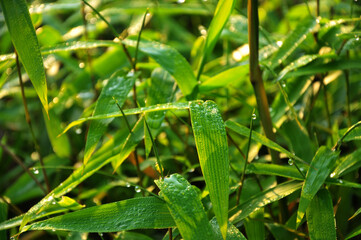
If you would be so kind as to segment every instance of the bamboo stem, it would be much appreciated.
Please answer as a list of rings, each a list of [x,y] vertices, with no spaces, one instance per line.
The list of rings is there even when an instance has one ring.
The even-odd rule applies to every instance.
[[[275,142],[276,138],[273,129],[272,122],[269,110],[269,106],[262,78],[262,74],[260,69],[258,60],[259,56],[259,29],[258,6],[258,0],[248,0],[248,35],[250,54],[249,61],[250,71],[250,80],[255,92],[256,99],[259,112],[260,118],[266,137]],[[280,214],[279,216],[281,224],[287,219],[287,205],[285,200],[279,202],[280,210]],[[272,159],[272,162],[279,165],[281,161],[277,152],[271,149],[269,149],[270,154]],[[281,183],[282,179],[278,177],[276,181]]]

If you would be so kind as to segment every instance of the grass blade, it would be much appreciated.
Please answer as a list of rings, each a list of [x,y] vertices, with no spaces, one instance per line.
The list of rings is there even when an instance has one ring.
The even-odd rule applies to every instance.
[[[254,131],[253,130],[252,136],[252,140],[256,141],[276,151],[286,154],[288,157],[303,163],[308,164],[308,163],[293,154],[282,147],[276,143],[270,140],[264,136]],[[250,129],[237,123],[230,120],[229,120],[225,122],[225,126],[235,132],[243,136],[248,137],[250,133]]]
[[[338,153],[332,151],[324,146],[322,146],[317,152],[314,157],[312,161],[309,169],[307,173],[305,181],[303,185],[301,194],[296,223],[297,227],[299,226],[305,213],[308,206],[319,189],[325,181],[329,175],[335,162],[338,157]]]
[[[227,236],[226,240],[246,240],[246,239],[240,231],[233,225],[229,222],[228,221]],[[210,222],[214,232],[215,232],[217,239],[222,239],[222,236],[220,231],[219,230],[219,226],[215,217]]]
[[[253,196],[248,200],[244,202],[238,206],[229,211],[231,216],[229,220],[234,224],[239,222],[248,216],[253,212],[269,204],[285,197],[300,189],[302,186],[302,182],[290,181],[280,184],[273,188],[264,191]]]
[[[335,219],[333,209],[333,205],[331,196],[327,189],[321,189],[313,199],[308,207],[306,215],[310,239],[330,239],[328,240],[336,239],[336,230]]]
[[[215,215],[219,224],[223,238],[226,238],[228,215],[228,206],[229,166],[228,147],[225,126],[217,106],[214,102],[208,101],[206,102],[192,102],[190,105],[190,110],[192,125],[200,163],[206,184],[209,190],[209,194],[213,205]]]
[[[184,240],[201,239],[216,239],[212,228],[208,220],[208,218],[196,190],[191,186],[187,180],[180,175],[174,174],[167,178],[155,181],[160,190],[160,196],[163,197],[174,220]]]
[[[0,2],[5,18],[6,24],[15,48],[25,69],[44,108],[47,114],[48,110],[47,88],[45,72],[39,46],[34,27],[32,23],[26,1],[24,0],[1,0]]]
[[[23,231],[36,230],[61,230],[83,232],[114,232],[126,230],[141,229],[154,229],[174,227],[175,224],[165,202],[155,197],[145,197],[143,198],[135,198],[88,208],[32,224],[24,227]]]
[[[361,167],[361,163],[360,159],[361,149],[357,149],[357,150],[343,158],[340,163],[336,166],[335,170],[331,173],[332,177],[337,178],[342,176]]]
[[[118,108],[116,103],[114,102],[113,97],[117,100],[118,104],[121,106],[123,105],[127,97],[135,82],[136,76],[133,74],[129,74],[125,76],[121,72],[112,76],[102,90],[98,99],[94,110],[93,115],[94,116],[115,112]],[[87,164],[99,141],[105,132],[108,124],[114,119],[112,117],[107,119],[103,119],[95,120],[91,122],[89,128],[85,147],[84,160],[84,164]]]
[[[180,89],[184,95],[192,98],[191,96],[193,92],[197,85],[197,81],[191,68],[189,64],[185,58],[175,49],[167,45],[156,42],[141,40],[139,43],[139,50],[144,53],[148,55],[152,58],[174,77]],[[129,46],[136,47],[137,41],[127,39],[123,41],[124,44]]]
[[[234,5],[236,1],[232,0],[219,0],[212,21],[208,30],[208,32],[203,52],[203,54],[202,58],[200,62],[197,79],[200,79],[200,75],[202,74],[203,68],[207,58],[214,48],[215,45],[222,31],[231,14],[234,7]]]

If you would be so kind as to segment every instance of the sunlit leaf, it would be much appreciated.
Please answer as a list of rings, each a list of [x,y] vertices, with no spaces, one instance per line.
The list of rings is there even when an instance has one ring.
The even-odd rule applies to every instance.
[[[302,189],[299,206],[297,214],[297,226],[299,226],[305,213],[308,206],[317,192],[330,174],[330,173],[335,162],[338,157],[338,153],[330,150],[326,147],[322,146],[317,152],[312,161],[306,176],[305,182],[304,183]]]
[[[102,205],[88,208],[49,219],[29,225],[24,227],[23,231],[36,230],[60,230],[84,232],[115,232],[124,230],[143,229],[154,229],[174,227],[175,224],[167,208],[165,202],[155,197],[146,197],[142,198],[136,198]]]
[[[199,101],[200,102],[192,102],[190,105],[191,121],[200,163],[201,167],[213,206],[215,215],[219,224],[223,238],[225,238],[227,230],[228,206],[229,163],[227,139],[226,135],[225,126],[217,106],[214,102],[208,101],[204,103]]]
[[[184,240],[201,239],[216,239],[212,228],[197,192],[190,184],[187,180],[180,175],[174,174],[167,178],[155,181],[160,190],[160,196],[164,199],[173,218]]]
[[[45,72],[37,38],[35,32],[35,30],[30,17],[26,1],[24,0],[1,0],[0,2],[7,26],[13,43],[21,61],[35,89],[46,112],[48,112],[47,87]]]
[[[320,189],[314,197],[309,206],[306,213],[307,222],[310,238],[311,240],[316,239],[336,239],[336,228],[333,207],[332,199],[330,193],[325,189]]]

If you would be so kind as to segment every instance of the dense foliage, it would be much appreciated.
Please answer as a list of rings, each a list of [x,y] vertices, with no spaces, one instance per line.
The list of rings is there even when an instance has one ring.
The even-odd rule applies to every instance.
[[[0,0],[0,239],[16,238],[23,239],[302,239],[350,239],[361,234],[360,213],[361,128],[360,115],[361,77],[360,4],[356,1],[306,1],[164,0],[136,0],[46,1]]]

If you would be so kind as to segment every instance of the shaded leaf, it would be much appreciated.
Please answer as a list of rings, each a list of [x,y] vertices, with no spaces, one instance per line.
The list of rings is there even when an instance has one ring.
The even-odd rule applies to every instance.
[[[227,236],[226,240],[246,240],[246,239],[242,233],[233,225],[229,222],[228,221]],[[212,219],[210,222],[214,232],[215,232],[217,240],[218,239],[222,239],[222,236],[216,218],[212,218]]]
[[[264,211],[263,207],[252,213],[245,219],[244,223],[247,236],[249,240],[258,239],[265,239],[265,227],[263,222],[262,221],[264,218]]]
[[[30,17],[28,8],[25,0],[0,0],[1,6],[10,35],[13,43],[21,61],[33,85],[46,112],[48,112],[47,88],[45,72],[37,38],[35,32],[35,30]]]
[[[311,240],[322,239],[327,239],[329,240],[336,239],[336,230],[335,219],[333,209],[333,205],[331,196],[327,189],[320,189],[311,202],[307,210],[306,215],[309,233],[310,238]]]
[[[192,126],[200,163],[204,178],[209,191],[210,198],[213,205],[215,215],[219,224],[223,238],[225,238],[227,230],[228,208],[228,203],[229,167],[228,148],[225,127],[220,113],[217,106],[214,102],[208,101],[206,102],[194,102],[190,103],[190,110]]]
[[[208,218],[201,202],[197,192],[189,183],[185,178],[178,174],[174,174],[169,177],[162,180],[156,180],[155,182],[160,190],[159,195],[164,199],[173,218],[184,240],[201,239],[216,239],[212,228],[208,220]]]
[[[59,216],[32,224],[24,227],[22,231],[37,230],[60,230],[84,232],[115,232],[124,230],[143,229],[154,229],[174,227],[175,224],[166,206],[165,202],[155,197],[146,197],[142,198],[135,198],[88,208],[78,211]]]
[[[137,76],[132,73],[126,75],[122,72],[115,74],[109,79],[107,83],[103,88],[96,103],[93,115],[94,116],[116,112],[118,110],[117,102],[121,108],[122,107],[130,91],[135,83],[135,80]],[[109,118],[107,119],[101,119],[92,121],[90,124],[87,136],[84,155],[84,164],[87,163],[91,155],[94,151],[100,139],[104,134],[108,125],[114,118]],[[115,99],[117,103],[113,100]]]
[[[361,149],[357,149],[357,150],[343,158],[342,158],[341,162],[337,165],[335,169],[331,174],[333,177],[337,178],[342,176],[361,167],[360,154],[361,156]]]
[[[332,151],[324,146],[319,148],[312,161],[309,169],[307,173],[305,181],[302,188],[296,223],[298,228],[300,224],[308,206],[319,189],[325,181],[329,175],[335,162],[338,157],[338,153]]]

